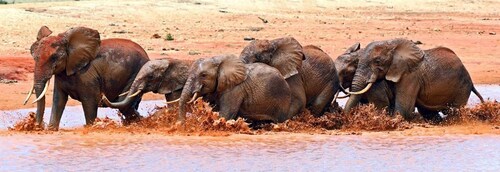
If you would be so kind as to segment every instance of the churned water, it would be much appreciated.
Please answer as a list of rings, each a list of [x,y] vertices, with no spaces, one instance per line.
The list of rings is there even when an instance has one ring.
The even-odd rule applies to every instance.
[[[274,171],[500,171],[500,135],[476,135],[411,136],[387,135],[361,135],[347,136],[295,134],[259,135],[234,135],[227,137],[187,136],[171,136],[152,134],[113,133],[99,132],[86,134],[67,132],[48,134],[3,132],[0,136],[0,171],[101,171],[105,170],[120,171]],[[70,128],[81,127],[85,122],[80,106],[66,107],[61,123],[61,128]],[[23,109],[12,111],[0,111],[0,131],[5,129],[35,109]],[[491,85],[477,87],[485,98],[500,100],[500,87]],[[151,113],[156,105],[163,106],[163,101],[147,101],[141,104],[140,111],[143,115]],[[99,108],[99,117],[107,116],[118,120],[115,109]],[[477,96],[471,95],[471,105],[478,102]],[[45,120],[49,119],[50,109],[47,109]]]

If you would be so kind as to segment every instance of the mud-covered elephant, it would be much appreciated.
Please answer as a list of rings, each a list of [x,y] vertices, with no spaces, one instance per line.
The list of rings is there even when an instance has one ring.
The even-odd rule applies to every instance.
[[[410,40],[402,39],[395,39],[391,40],[379,41],[369,43],[360,56],[359,61],[351,87],[353,92],[365,90],[369,90],[373,83],[380,79],[384,79],[393,83],[394,103],[394,112],[402,114],[405,119],[411,119],[411,115],[416,107],[425,119],[440,120],[441,118],[438,112],[442,112],[446,114],[447,109],[452,108],[457,108],[466,105],[471,92],[473,92],[483,101],[481,96],[474,87],[470,76],[466,69],[457,55],[451,49],[444,47],[439,47],[423,51]],[[354,105],[358,103],[361,97],[360,95],[351,95],[346,105],[346,110],[349,111]]]
[[[139,71],[132,84],[129,90],[121,95],[126,95],[126,98],[120,102],[111,102],[103,95],[103,101],[108,107],[119,108],[125,108],[132,105],[137,104],[137,102],[141,100],[143,94],[150,92],[161,94],[164,94],[167,103],[172,103],[179,100],[183,87],[187,79],[191,61],[186,61],[168,58],[168,59],[151,60],[144,64]]]
[[[308,108],[311,112],[317,116],[322,114],[329,106],[334,97],[335,93],[339,90],[339,83],[335,66],[333,61],[326,53],[316,46],[310,45],[302,47],[298,41],[292,37],[284,37],[272,40],[256,40],[247,45],[240,54],[240,58],[246,63],[253,63],[258,62],[265,63],[279,70],[282,75],[286,80],[292,92],[292,104],[290,112],[294,114],[300,113],[304,108]]]
[[[38,31],[37,40],[31,45],[31,53],[35,61],[34,80],[34,84],[25,101],[25,104],[35,90],[37,98],[33,103],[37,102],[36,120],[36,124],[41,127],[43,122],[43,118],[45,107],[45,94],[49,86],[50,78],[55,75],[52,111],[49,125],[49,129],[57,130],[59,125],[62,114],[69,96],[81,102],[85,113],[86,124],[92,124],[97,116],[97,108],[101,98],[101,93],[105,93],[106,96],[112,100],[116,101],[120,93],[127,91],[140,68],[144,64],[149,60],[148,56],[141,46],[129,40],[123,39],[109,39],[101,40],[97,30],[84,27],[76,27],[55,36],[49,36],[52,32],[48,27],[44,26]],[[128,121],[135,120],[140,117],[136,110],[136,105],[120,109]]]
[[[356,43],[350,47],[342,54],[336,58],[335,63],[339,80],[340,85],[342,90],[347,94],[347,88],[350,88],[356,71],[359,60],[360,55],[364,49],[360,49],[360,43]],[[360,92],[361,96],[359,103],[364,104],[372,103],[377,108],[383,108],[392,109],[393,103],[390,102],[394,100],[392,90],[391,88],[393,85],[384,79],[379,79],[373,83],[372,87],[364,93]]]
[[[254,121],[265,121],[282,122],[292,117],[288,112],[291,99],[288,85],[279,72],[274,68],[261,63],[245,64],[237,56],[231,55],[223,55],[210,58],[204,58],[196,60],[191,66],[188,78],[182,92],[179,102],[179,111],[178,122],[184,122],[186,114],[186,104],[192,102],[200,95],[204,98],[208,98],[213,105],[218,106],[219,116],[228,119],[233,119],[237,117],[242,117]]]

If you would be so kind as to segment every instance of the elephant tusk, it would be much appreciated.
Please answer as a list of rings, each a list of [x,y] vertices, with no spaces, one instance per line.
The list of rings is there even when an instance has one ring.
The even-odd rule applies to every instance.
[[[345,96],[340,96],[336,98],[338,99],[342,99],[347,98],[351,95],[343,95]]]
[[[195,101],[197,97],[198,93],[197,91],[193,96],[191,100],[186,103],[191,103]]]
[[[101,99],[104,104],[105,104],[109,107],[111,107],[111,102],[110,102],[108,98],[107,100],[107,98],[103,93],[102,98],[103,99]]]
[[[41,99],[45,96],[46,92],[48,89],[50,81],[50,78],[46,83],[46,84],[43,91],[42,92],[39,96],[40,97],[36,97],[38,98],[31,103],[35,103]]]
[[[333,104],[336,100],[338,96],[340,91],[337,91],[335,95],[333,101],[332,99],[331,104]]]
[[[180,99],[179,97],[178,99],[171,101],[167,101],[166,104],[169,104],[178,102]]]
[[[127,91],[122,93],[118,96],[120,97],[128,94],[130,91]]]
[[[142,90],[139,89],[138,91],[133,94],[128,96],[128,98],[131,98],[137,96]]]
[[[362,94],[368,91],[371,87],[373,83],[369,83],[363,90],[356,92],[348,92],[348,94],[352,94],[357,95]]]
[[[29,99],[32,95],[34,88],[34,83],[32,87],[33,88],[29,91],[28,95],[24,101],[23,105],[27,105],[25,104],[27,103]]]
[[[343,84],[339,84],[342,92],[347,95],[348,94],[348,90],[347,92],[346,89],[341,85]]]

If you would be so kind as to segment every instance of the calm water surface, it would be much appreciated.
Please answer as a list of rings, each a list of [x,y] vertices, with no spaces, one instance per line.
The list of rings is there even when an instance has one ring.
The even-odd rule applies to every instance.
[[[76,135],[17,135],[0,137],[0,171],[100,171],[104,170],[165,171],[265,171],[271,170],[278,171],[413,171],[500,171],[500,136],[436,136],[402,137],[394,136],[388,137],[378,136],[309,136],[305,135],[271,136],[199,137],[182,137],[176,136],[148,137],[121,136],[105,137],[99,137]]]

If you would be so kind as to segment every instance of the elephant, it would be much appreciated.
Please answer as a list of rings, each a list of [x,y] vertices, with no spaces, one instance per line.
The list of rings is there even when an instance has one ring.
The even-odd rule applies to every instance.
[[[308,45],[303,48],[298,41],[292,37],[284,37],[272,40],[254,40],[241,51],[240,58],[246,63],[254,63],[259,62],[267,64],[279,70],[283,77],[287,82],[291,89],[292,93],[292,105],[290,111],[292,114],[296,114],[307,108],[316,116],[322,115],[328,108],[339,88],[339,82],[334,63],[330,56],[318,47],[313,45]]]
[[[165,95],[166,103],[173,103],[178,101],[184,85],[187,79],[191,61],[185,61],[167,58],[167,59],[152,60],[145,63],[139,71],[132,84],[129,91],[122,94],[123,95],[127,94],[126,98],[120,102],[112,103],[103,95],[103,101],[108,107],[119,108],[125,108],[141,100],[141,98],[144,93],[151,92]]]
[[[277,69],[261,63],[245,64],[236,55],[221,55],[216,57],[198,59],[191,65],[188,78],[183,88],[179,102],[178,124],[182,124],[185,120],[186,114],[186,105],[192,102],[200,96],[209,101],[216,106],[220,116],[228,120],[238,117],[246,118],[250,121],[260,122],[265,121],[278,122],[282,122],[292,117],[289,111],[291,100],[291,95],[290,88]]]
[[[438,47],[426,50],[422,50],[409,40],[401,38],[391,40],[377,41],[368,44],[360,56],[359,61],[351,87],[353,92],[363,92],[369,89],[377,80],[384,79],[394,84],[392,91],[394,94],[394,108],[393,112],[401,114],[407,121],[413,118],[412,114],[416,107],[419,113],[426,119],[438,122],[442,119],[438,112],[447,114],[450,108],[457,108],[466,105],[471,92],[474,92],[483,103],[483,98],[475,88],[468,72],[459,58],[451,49],[444,47]],[[358,93],[357,95],[351,95],[346,105],[346,112],[359,102],[361,97]]]
[[[337,75],[339,79],[339,83],[343,91],[348,95],[346,89],[351,87],[352,81],[354,77],[357,67],[359,60],[360,54],[365,50],[360,48],[360,43],[356,43],[348,48],[344,53],[337,57],[335,61],[335,65],[337,70]],[[392,84],[383,79],[377,80],[367,92],[362,94],[360,101],[361,104],[365,104],[372,103],[376,108],[381,109],[385,108],[392,109],[393,103],[390,103],[394,100],[391,87],[393,86]]]
[[[99,32],[96,30],[84,27],[77,27],[68,30],[55,36],[49,36],[52,32],[48,27],[42,26],[39,31],[36,40],[32,45],[30,49],[31,53],[35,60],[34,83],[24,103],[25,105],[34,91],[37,97],[32,103],[37,103],[36,118],[36,126],[42,127],[45,104],[45,94],[48,89],[51,77],[55,75],[52,110],[49,125],[49,129],[54,130],[58,130],[61,117],[68,99],[68,96],[81,102],[84,112],[87,125],[92,125],[97,115],[97,107],[99,106],[101,98],[101,93],[103,93],[112,100],[116,100],[121,92],[128,90],[133,80],[143,64],[149,61],[149,57],[142,47],[136,43],[126,39],[109,39],[101,40]],[[138,106],[132,106],[119,109],[130,122],[139,119],[140,117],[136,110]]]

